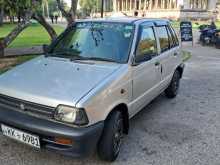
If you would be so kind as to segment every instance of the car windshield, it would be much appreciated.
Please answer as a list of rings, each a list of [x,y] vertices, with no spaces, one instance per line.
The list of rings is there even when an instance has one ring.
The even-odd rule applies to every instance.
[[[134,28],[133,24],[102,22],[82,22],[80,23],[76,23],[55,45],[50,52],[51,56],[56,56],[66,58],[70,58],[74,60],[88,60],[107,61],[121,63],[126,63],[128,60],[129,52],[133,34]]]

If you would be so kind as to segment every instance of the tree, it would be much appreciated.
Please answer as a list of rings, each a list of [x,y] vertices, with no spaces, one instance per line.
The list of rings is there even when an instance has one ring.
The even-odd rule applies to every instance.
[[[69,26],[75,21],[76,15],[77,10],[78,0],[71,0],[71,8],[68,10],[66,10],[63,4],[63,1],[61,0],[57,0],[57,3],[58,7],[62,14],[66,19],[68,23],[68,27]]]
[[[40,5],[38,5],[34,12],[32,16],[32,18],[36,20],[43,26],[50,36],[52,41],[56,39],[57,36],[56,32],[53,28],[45,19],[44,15],[42,15],[42,13],[41,9],[42,9]],[[41,0],[40,4],[41,2],[43,5],[43,3],[47,5],[45,6],[48,6],[49,2],[49,0]],[[46,7],[48,12],[47,15],[49,18],[49,8],[50,7]]]
[[[98,0],[80,0],[80,5],[84,13],[86,13],[86,15],[92,14],[91,13],[92,11],[97,10],[97,6],[99,11],[100,9],[100,5]]]
[[[37,3],[36,1],[24,0],[18,0],[17,1],[14,6],[12,2],[8,0],[9,1],[2,1],[2,4],[8,7],[10,7],[10,12],[13,13],[17,11],[22,12],[22,15],[23,21],[19,23],[18,24],[7,36],[0,40],[0,49],[4,49],[5,48],[21,33],[24,29],[30,25],[30,20],[33,14],[33,7],[35,7]],[[19,1],[21,2],[19,3],[18,1]]]
[[[50,15],[55,13],[59,13],[60,12],[58,8],[58,6],[56,0],[48,0],[49,9],[49,13]]]
[[[48,0],[42,0],[42,12],[44,17],[47,17],[45,16],[49,17],[49,12],[50,14],[49,8],[49,4]],[[45,10],[46,9],[47,14],[46,16]]]
[[[0,55],[1,55],[4,49],[26,28],[31,24],[31,19],[33,18],[37,20],[47,31],[49,34],[51,38],[51,40],[54,40],[57,36],[55,30],[51,27],[49,23],[47,23],[41,12],[40,12],[42,8],[42,0],[0,0],[0,5],[3,5],[8,12],[10,16],[16,16],[22,20],[18,22],[17,26],[5,37],[0,39]],[[66,19],[68,23],[68,26],[72,24],[75,20],[78,1],[79,0],[72,0],[71,3],[71,7],[70,9],[66,9],[64,3],[60,0],[56,0],[57,2],[58,7],[62,14]]]
[[[39,9],[41,6],[42,1],[36,0],[0,0],[0,4],[2,4],[5,6],[7,6],[7,8],[10,14],[15,14],[20,15],[18,16],[22,18],[22,21],[18,23],[16,27],[5,37],[0,39],[0,53],[4,51],[1,51],[8,46],[21,32],[31,24],[31,19],[33,18],[35,19],[46,29],[50,36],[53,41],[57,36],[57,35],[54,29],[47,23],[45,19],[39,11]]]
[[[56,39],[57,37],[57,36],[56,32],[53,28],[45,19],[42,15],[43,14],[38,13],[34,13],[33,16],[34,19],[36,20],[43,26],[50,36],[52,41]]]
[[[4,6],[0,4],[0,27],[3,23],[4,17]]]

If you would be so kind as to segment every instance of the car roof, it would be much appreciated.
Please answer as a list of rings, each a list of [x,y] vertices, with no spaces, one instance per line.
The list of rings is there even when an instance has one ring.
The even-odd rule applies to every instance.
[[[166,25],[169,24],[170,21],[167,19],[162,19],[150,18],[146,18],[130,17],[125,16],[123,17],[114,17],[98,18],[89,19],[79,20],[75,22],[108,22],[125,23],[138,24],[147,22],[152,23],[153,23],[158,26],[162,25]]]

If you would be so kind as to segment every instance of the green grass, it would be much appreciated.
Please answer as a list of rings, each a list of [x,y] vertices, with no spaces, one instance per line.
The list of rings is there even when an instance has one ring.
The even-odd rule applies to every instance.
[[[190,52],[186,51],[182,51],[182,57],[184,62],[188,61],[191,57],[192,55]]]
[[[19,36],[8,46],[12,48],[21,47],[26,47],[37,46],[50,43],[50,38],[48,34],[44,28],[41,25],[37,24],[33,24],[30,26],[21,33],[20,32]],[[10,33],[10,31],[17,25],[13,24],[4,24],[4,25],[0,27],[0,38],[5,36]],[[52,26],[54,27],[54,28],[58,35],[59,34],[65,29],[57,25]]]
[[[1,74],[9,70],[17,65],[21,64],[32,59],[37,57],[37,55],[25,55],[27,56],[23,56],[15,57],[16,60],[15,61],[13,64],[4,68],[0,68],[0,74]],[[9,57],[8,59],[10,59]]]
[[[23,56],[17,57],[16,64],[17,65],[23,63],[32,59],[38,57],[38,55],[26,55],[28,56]]]
[[[192,25],[193,29],[198,29],[199,26],[203,24],[210,24],[210,22],[206,21],[192,21]],[[179,28],[180,26],[180,22],[178,21],[171,21],[172,26],[175,28]],[[217,27],[220,28],[220,21],[217,21],[216,24]]]

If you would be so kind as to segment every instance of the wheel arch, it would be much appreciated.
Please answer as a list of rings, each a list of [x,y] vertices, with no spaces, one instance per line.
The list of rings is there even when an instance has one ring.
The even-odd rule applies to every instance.
[[[129,114],[127,105],[125,103],[121,103],[117,105],[116,105],[107,116],[106,120],[105,121],[110,117],[112,113],[116,111],[120,111],[121,112],[123,117],[124,131],[125,134],[128,134],[129,130]]]
[[[179,65],[176,69],[180,74],[180,78],[182,78],[185,65],[185,63],[184,65],[183,63]]]

